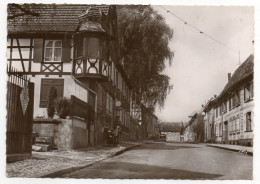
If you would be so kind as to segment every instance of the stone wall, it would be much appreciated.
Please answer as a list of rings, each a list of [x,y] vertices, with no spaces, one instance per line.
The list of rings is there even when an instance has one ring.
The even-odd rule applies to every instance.
[[[88,132],[86,127],[86,123],[82,120],[74,119],[63,119],[56,121],[46,119],[45,121],[44,119],[40,121],[34,121],[33,126],[33,132],[37,132],[38,133],[40,137],[52,137],[53,139],[54,147],[55,147],[59,150],[69,150],[79,148],[83,148],[88,146]]]
[[[58,126],[58,128],[56,132],[55,130],[54,142],[57,146],[59,150],[71,150],[73,147],[73,142],[72,137],[73,139],[72,132],[73,132],[72,125],[72,120],[68,119],[62,119],[62,121]]]

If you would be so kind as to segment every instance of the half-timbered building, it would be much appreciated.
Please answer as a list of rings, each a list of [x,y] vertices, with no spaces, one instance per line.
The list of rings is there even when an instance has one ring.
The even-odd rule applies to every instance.
[[[31,81],[35,83],[34,100],[34,111],[33,116],[34,118],[35,130],[41,132],[44,137],[47,131],[49,136],[55,136],[54,133],[58,128],[62,133],[62,126],[50,125],[44,119],[48,118],[46,110],[49,90],[52,86],[56,88],[58,97],[68,97],[73,103],[73,109],[70,114],[71,124],[69,128],[74,130],[71,133],[73,141],[68,148],[83,147],[88,145],[98,144],[102,143],[102,129],[107,122],[112,130],[116,125],[120,125],[122,130],[123,139],[130,139],[130,115],[135,122],[141,117],[138,105],[132,102],[132,87],[127,77],[121,64],[121,59],[118,50],[117,37],[117,19],[116,6],[98,5],[49,4],[8,4],[8,26],[7,54],[9,73],[11,68],[15,68],[20,75],[27,75]],[[56,140],[66,140],[60,137]]]

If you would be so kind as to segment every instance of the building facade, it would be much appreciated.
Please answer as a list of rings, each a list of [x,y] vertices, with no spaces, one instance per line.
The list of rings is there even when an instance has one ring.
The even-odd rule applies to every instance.
[[[142,113],[141,104],[133,100],[135,94],[121,63],[121,59],[118,48],[117,17],[116,6],[99,5],[47,4],[24,4],[18,5],[25,9],[37,13],[35,16],[29,14],[20,16],[21,11],[16,5],[8,4],[8,30],[7,53],[8,65],[9,73],[13,68],[22,75],[27,75],[31,81],[35,83],[34,100],[34,111],[33,116],[36,124],[41,124],[43,119],[48,119],[47,109],[48,95],[50,88],[55,87],[57,91],[57,98],[67,98],[74,101],[73,112],[69,117],[72,122],[70,127],[75,130],[72,134],[80,138],[74,138],[80,147],[84,147],[88,145],[101,144],[103,140],[103,128],[107,123],[112,131],[118,124],[121,128],[121,139],[124,140],[144,138],[148,137],[145,132],[147,123],[139,124],[142,120]],[[42,125],[37,125],[37,130],[41,129]]]
[[[166,122],[162,122],[160,133],[161,135],[165,135],[166,139],[166,141],[171,142],[178,142],[183,141],[182,137],[183,133],[183,130],[184,126],[182,122],[170,122],[172,123]]]
[[[253,122],[254,112],[254,96],[253,85],[254,63],[254,56],[250,55],[237,69],[232,76],[228,73],[228,82],[218,97],[211,101],[205,108],[206,119],[205,124],[205,135],[206,133],[205,141],[208,141],[220,143],[242,145],[249,146],[253,146],[253,132],[254,126]]]

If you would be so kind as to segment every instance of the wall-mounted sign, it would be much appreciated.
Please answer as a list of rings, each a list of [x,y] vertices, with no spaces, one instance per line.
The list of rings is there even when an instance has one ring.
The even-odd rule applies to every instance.
[[[117,100],[115,103],[116,107],[120,107],[121,105],[121,101]]]

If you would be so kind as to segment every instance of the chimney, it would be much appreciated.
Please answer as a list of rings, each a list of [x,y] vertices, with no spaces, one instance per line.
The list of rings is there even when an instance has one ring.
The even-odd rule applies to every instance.
[[[228,83],[230,81],[231,77],[231,73],[228,73]]]

